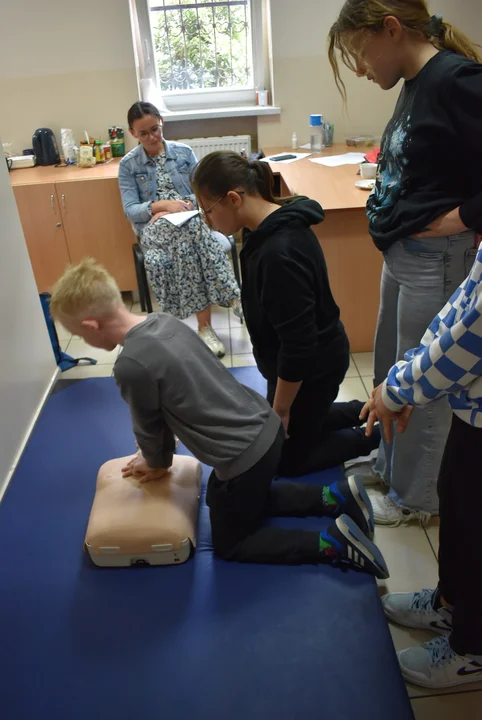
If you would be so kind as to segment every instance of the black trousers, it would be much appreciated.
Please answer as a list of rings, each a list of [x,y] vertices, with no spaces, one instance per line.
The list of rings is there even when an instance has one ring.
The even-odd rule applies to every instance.
[[[343,402],[335,402],[340,385],[344,378],[347,368],[342,363],[340,368],[320,379],[308,380],[303,382],[291,409],[289,431],[289,437],[284,444],[278,470],[280,475],[292,477],[337,466],[348,460],[368,454],[380,445],[380,432],[377,425],[370,439],[366,437],[359,418],[364,402],[359,401]],[[268,382],[267,401],[273,406],[276,382]]]
[[[453,618],[453,631],[450,638],[451,647],[461,655],[482,655],[482,530],[481,526],[482,512],[482,429],[467,424],[454,415],[439,474],[438,487],[440,506],[439,589],[444,599],[454,607]]]
[[[285,564],[318,563],[320,559],[319,532],[273,527],[263,525],[267,517],[294,517],[323,516],[322,487],[298,483],[274,481],[284,441],[284,433],[281,429],[273,445],[261,460],[247,472],[228,481],[220,481],[213,472],[209,479],[206,500],[210,510],[213,543],[216,554],[227,560],[256,563]]]

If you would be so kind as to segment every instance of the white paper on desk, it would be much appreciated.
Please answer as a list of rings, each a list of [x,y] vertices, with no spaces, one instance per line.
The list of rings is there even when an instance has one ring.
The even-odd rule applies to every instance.
[[[309,159],[311,162],[323,165],[329,167],[336,167],[344,165],[355,165],[363,162],[365,155],[364,153],[349,152],[341,155]]]
[[[307,157],[313,153],[307,153],[305,152],[301,153],[293,151],[284,152],[269,156],[261,159],[261,161],[267,162],[272,161],[277,157],[281,157],[287,155],[292,155],[297,156],[290,159],[278,161],[276,164],[286,164],[295,162],[295,161],[303,159]]]
[[[190,220],[193,217],[197,216],[200,212],[197,210],[190,211],[186,211],[175,213],[169,213],[162,216],[162,219],[167,220],[175,226],[180,227]]]

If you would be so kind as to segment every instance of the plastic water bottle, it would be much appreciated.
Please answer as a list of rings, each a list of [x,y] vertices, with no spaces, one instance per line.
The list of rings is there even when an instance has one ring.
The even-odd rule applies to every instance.
[[[323,148],[323,116],[320,114],[311,114],[310,117],[310,148],[312,152],[320,152]]]

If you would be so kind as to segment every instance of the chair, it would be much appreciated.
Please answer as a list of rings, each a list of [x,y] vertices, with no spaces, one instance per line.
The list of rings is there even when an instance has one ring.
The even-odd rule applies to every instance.
[[[152,305],[148,280],[145,268],[143,248],[138,241],[133,244],[133,253],[140,303],[142,312],[152,313],[153,310]],[[238,256],[237,253],[236,242],[233,236],[227,237],[221,233],[213,230],[213,234],[220,243],[227,254],[231,252],[231,256],[234,274],[239,287],[241,287],[241,279]]]

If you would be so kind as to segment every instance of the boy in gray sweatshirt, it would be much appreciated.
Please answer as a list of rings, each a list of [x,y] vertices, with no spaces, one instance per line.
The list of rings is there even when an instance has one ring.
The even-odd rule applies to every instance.
[[[142,482],[162,482],[172,462],[176,435],[195,457],[213,468],[208,484],[206,499],[210,512],[214,550],[223,559],[250,562],[287,564],[337,562],[370,572],[380,578],[389,577],[385,562],[379,550],[370,539],[373,535],[373,520],[370,502],[362,484],[354,479],[344,479],[325,487],[295,482],[273,482],[285,437],[280,419],[265,399],[251,389],[240,384],[193,331],[181,321],[160,312],[145,317],[132,314],[125,307],[114,279],[92,259],[86,259],[80,265],[68,268],[53,290],[50,311],[67,329],[95,347],[112,350],[118,345],[124,346],[114,366],[114,375],[122,396],[129,406],[139,451],[124,469],[124,476],[134,476]],[[334,520],[321,532],[283,528],[263,525],[267,516],[326,516]]]

